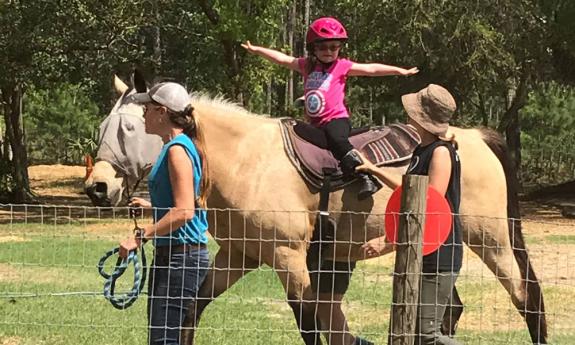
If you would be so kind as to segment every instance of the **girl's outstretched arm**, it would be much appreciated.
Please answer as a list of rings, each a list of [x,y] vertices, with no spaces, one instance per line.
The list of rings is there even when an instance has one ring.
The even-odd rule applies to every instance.
[[[399,67],[377,63],[353,63],[350,70],[349,69],[348,75],[353,76],[389,76],[393,75],[408,76],[413,75],[419,72],[418,68],[416,67],[410,69],[406,69]]]
[[[249,52],[263,57],[272,62],[286,67],[292,70],[299,71],[298,59],[296,58],[278,51],[271,49],[253,45],[252,46],[249,40],[241,46]]]

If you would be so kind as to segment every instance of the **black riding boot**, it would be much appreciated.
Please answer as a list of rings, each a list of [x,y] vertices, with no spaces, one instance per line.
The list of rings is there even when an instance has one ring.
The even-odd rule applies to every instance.
[[[355,175],[362,181],[362,185],[358,194],[358,199],[363,200],[369,197],[383,187],[381,184],[376,178],[369,174],[363,173],[359,173],[355,172],[355,168],[364,163],[356,150],[351,150],[341,159],[340,163],[343,173],[349,176]]]

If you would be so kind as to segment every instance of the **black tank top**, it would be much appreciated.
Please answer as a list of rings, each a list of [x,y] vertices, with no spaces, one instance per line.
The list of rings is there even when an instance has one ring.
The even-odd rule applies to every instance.
[[[461,225],[459,217],[460,195],[460,161],[455,147],[449,142],[438,140],[425,146],[417,146],[414,152],[407,173],[414,175],[429,175],[429,168],[433,153],[436,148],[440,146],[446,146],[450,153],[452,164],[451,176],[445,196],[451,208],[453,215],[453,224],[452,229],[445,243],[435,252],[423,257],[423,265],[422,270],[424,273],[447,272],[457,272],[461,269],[463,253]]]

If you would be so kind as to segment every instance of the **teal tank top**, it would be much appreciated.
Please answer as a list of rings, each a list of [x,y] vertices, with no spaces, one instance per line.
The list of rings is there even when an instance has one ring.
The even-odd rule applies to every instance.
[[[148,185],[152,206],[154,207],[153,218],[155,223],[162,218],[174,205],[172,189],[169,177],[168,160],[168,151],[171,146],[178,145],[183,146],[193,164],[194,186],[195,194],[194,199],[197,199],[200,194],[200,184],[202,173],[202,164],[200,156],[193,141],[186,134],[180,134],[175,137],[169,142],[165,144],[148,177]],[[196,203],[195,216],[181,227],[164,236],[154,238],[154,245],[159,246],[207,243],[208,239],[206,235],[206,231],[208,227],[206,210],[198,208]]]

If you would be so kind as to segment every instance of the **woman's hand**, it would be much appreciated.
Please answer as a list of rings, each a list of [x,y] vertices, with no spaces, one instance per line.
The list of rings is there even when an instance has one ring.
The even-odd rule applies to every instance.
[[[133,237],[130,237],[120,242],[120,245],[119,256],[126,259],[130,251],[136,250],[141,246],[141,242],[140,240]]]
[[[392,252],[394,249],[394,245],[386,241],[384,236],[375,238],[365,243],[361,247],[363,251],[366,258],[372,258],[376,257]]]
[[[420,70],[416,67],[414,67],[410,69],[404,69],[401,71],[401,75],[404,76],[410,76],[418,73],[419,71]]]
[[[137,197],[133,197],[130,201],[129,206],[132,207],[136,207],[149,208],[152,206],[150,201],[147,200],[142,198]]]
[[[248,52],[253,53],[255,54],[257,51],[257,46],[255,46],[251,45],[250,41],[248,39],[245,44],[241,44],[241,46],[247,50]]]
[[[368,159],[362,154],[358,151],[358,153],[363,163],[355,168],[356,172],[364,172],[372,174],[377,170],[379,169]]]
[[[128,205],[130,207],[129,212],[130,217],[132,218],[136,218],[141,217],[142,213],[142,208],[151,208],[152,206],[149,200],[137,197],[133,197],[130,201]]]

